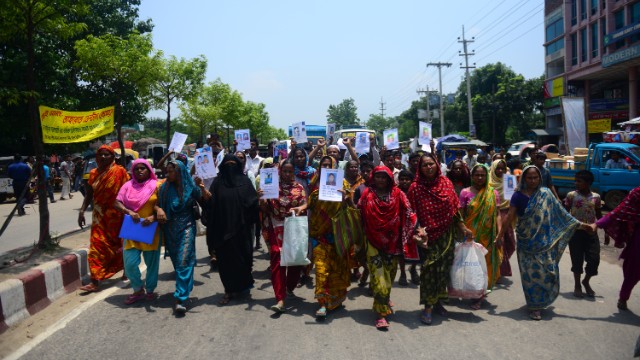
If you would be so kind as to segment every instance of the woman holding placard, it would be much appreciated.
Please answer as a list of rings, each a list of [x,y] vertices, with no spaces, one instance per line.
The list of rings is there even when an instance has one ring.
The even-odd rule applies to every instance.
[[[385,166],[378,166],[373,171],[366,188],[359,199],[358,208],[361,209],[366,237],[366,255],[368,268],[371,274],[370,278],[374,299],[373,310],[378,315],[374,326],[381,330],[386,330],[390,326],[385,317],[393,312],[390,297],[391,287],[398,268],[398,257],[403,255],[403,251],[412,248],[417,258],[417,250],[412,239],[416,223],[416,217],[412,210],[406,195],[396,186],[390,169]]]
[[[271,279],[277,303],[270,309],[279,314],[285,311],[284,300],[288,293],[292,293],[299,281],[303,266],[280,267],[281,249],[283,244],[284,230],[284,220],[294,212],[297,216],[305,213],[307,208],[306,195],[304,189],[295,179],[295,168],[292,159],[287,159],[280,164],[279,171],[279,199],[260,200],[260,206],[263,216],[267,216],[267,230],[269,234],[267,238],[270,256]],[[258,190],[258,197],[262,196],[262,190]]]
[[[426,235],[423,243],[419,244],[424,248],[422,268],[420,276],[420,304],[424,304],[424,309],[420,315],[420,320],[428,326],[432,321],[432,312],[434,308],[443,316],[449,315],[440,301],[448,299],[447,287],[450,280],[450,270],[454,257],[454,244],[460,233],[469,238],[473,238],[473,233],[465,226],[459,211],[459,199],[455,191],[454,186],[448,178],[442,175],[440,167],[435,156],[431,154],[426,154],[421,157],[415,182],[411,184],[408,193],[408,197],[412,207],[417,215],[419,225],[424,228]]]
[[[476,164],[471,171],[472,186],[462,190],[460,196],[460,206],[466,227],[473,232],[476,242],[480,243],[488,251],[485,257],[487,266],[488,284],[487,288],[489,293],[500,276],[500,266],[502,259],[502,249],[500,240],[496,241],[495,238],[499,230],[499,212],[498,207],[500,203],[500,197],[498,193],[489,183],[488,175],[489,171],[485,165],[481,164]],[[482,298],[473,301],[471,305],[472,309],[476,310],[480,309]]]
[[[128,180],[127,170],[114,162],[115,152],[109,145],[103,145],[98,149],[96,156],[97,168],[91,170],[86,188],[86,196],[79,212],[78,223],[81,228],[85,225],[84,211],[93,202],[92,220],[88,260],[91,276],[91,282],[79,289],[86,292],[94,292],[99,291],[100,281],[110,278],[123,269],[122,244],[119,233],[123,220],[123,214],[115,210],[114,203],[120,189]]]
[[[505,228],[503,232],[504,236],[501,240],[502,244],[502,262],[500,266],[500,275],[504,277],[508,277],[512,276],[512,270],[510,264],[510,259],[514,252],[515,252],[516,244],[515,236],[512,223],[502,223],[507,216],[509,211],[509,199],[505,199],[504,175],[508,173],[506,161],[502,159],[493,161],[490,169],[489,184],[492,187],[498,192],[499,200],[500,221]]]
[[[164,210],[155,207],[158,199],[158,190],[162,182],[158,181],[152,167],[146,159],[138,159],[133,161],[131,172],[131,178],[120,190],[115,202],[115,208],[125,214],[130,216],[135,223],[142,221],[142,226],[147,226],[156,221],[156,216],[165,217]],[[125,271],[131,283],[133,293],[125,299],[125,304],[129,305],[144,299],[153,300],[156,296],[153,290],[157,287],[161,244],[157,228],[152,243],[147,244],[143,242],[124,239],[124,263]],[[147,268],[144,286],[139,268],[141,256]]]
[[[164,210],[165,216],[158,215],[158,222],[162,224],[165,246],[175,270],[176,276],[176,288],[173,295],[175,299],[174,309],[176,313],[183,314],[187,311],[185,303],[188,299],[193,287],[194,268],[196,264],[195,244],[196,228],[194,209],[195,202],[203,196],[205,200],[209,198],[210,194],[204,190],[204,185],[200,179],[196,185],[185,165],[180,161],[173,160],[168,163],[167,168],[166,180],[160,188],[157,208]]]
[[[332,222],[331,218],[335,218],[343,202],[320,200],[320,185],[309,195],[308,206],[310,211],[309,220],[309,236],[313,253],[313,262],[316,269],[315,296],[320,306],[316,313],[317,319],[325,319],[328,310],[337,309],[346,298],[347,290],[350,284],[348,259],[339,256],[336,251]],[[320,169],[312,180],[312,184],[317,184],[320,177],[325,169],[334,169],[338,166],[336,160],[329,156],[324,156],[320,162]],[[327,179],[334,175],[333,185],[335,186],[335,174],[330,174]],[[329,179],[326,183],[329,187]],[[347,181],[343,180],[343,185]]]
[[[225,306],[232,298],[247,292],[253,287],[254,281],[252,274],[253,258],[253,226],[258,220],[258,197],[254,188],[255,184],[243,173],[244,165],[236,156],[228,154],[223,159],[219,167],[220,172],[210,188],[212,199],[205,205],[207,209],[207,223],[211,231],[207,231],[207,242],[212,245],[217,256],[219,273],[225,293],[219,304]]]

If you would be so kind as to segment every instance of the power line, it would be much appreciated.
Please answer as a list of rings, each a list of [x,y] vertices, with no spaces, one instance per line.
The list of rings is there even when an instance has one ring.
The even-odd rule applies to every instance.
[[[502,35],[494,39],[493,39],[485,45],[477,49],[479,51],[486,49],[492,46],[498,41],[510,34],[512,33],[507,30],[509,30],[513,28],[509,26],[503,30],[499,32],[496,36],[499,34],[503,34]],[[520,22],[521,25],[527,22],[539,14],[542,9],[538,9],[529,14],[524,14],[526,15],[524,16],[529,15],[524,21]],[[522,18],[518,19],[519,20]]]
[[[509,45],[522,37],[537,28],[541,25],[544,24],[544,19],[543,21],[537,24],[533,27],[529,29],[515,38],[505,44],[499,48],[488,54],[482,58],[477,61],[479,62],[494,54],[498,51]]]

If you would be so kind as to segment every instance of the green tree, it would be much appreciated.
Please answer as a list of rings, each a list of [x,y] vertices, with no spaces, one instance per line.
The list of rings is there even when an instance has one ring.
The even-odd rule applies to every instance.
[[[39,181],[38,182],[39,210],[40,210],[38,247],[43,248],[51,245],[51,238],[49,232],[49,213],[47,203],[46,187],[44,178],[43,161],[44,150],[37,101],[39,94],[39,82],[48,80],[38,78],[39,70],[36,53],[39,49],[38,43],[48,38],[61,39],[69,38],[86,28],[85,24],[68,20],[74,16],[85,14],[87,7],[81,3],[72,1],[36,0],[12,0],[4,2],[2,6],[3,15],[0,24],[0,40],[7,45],[21,61],[16,63],[18,68],[22,67],[24,78],[24,86],[18,83],[10,84],[0,90],[0,95],[11,105],[26,105],[27,112],[31,130],[33,149],[38,160],[37,172]]]
[[[383,131],[387,129],[392,128],[395,123],[395,119],[388,117],[384,117],[379,114],[370,114],[366,124],[367,129],[375,130],[377,134],[382,134]]]
[[[348,127],[350,125],[358,125],[360,120],[357,115],[357,108],[355,102],[353,98],[345,99],[339,104],[337,105],[330,105],[328,109],[327,122],[336,124],[337,129]]]
[[[166,132],[165,140],[168,145],[171,138],[171,106],[174,101],[183,101],[195,97],[203,85],[207,66],[207,61],[203,54],[190,60],[182,58],[178,59],[174,56],[161,60],[160,72],[158,81],[153,84],[153,106],[166,112]]]
[[[149,105],[151,99],[151,87],[158,80],[161,62],[161,53],[154,50],[150,36],[133,33],[126,38],[110,35],[106,35],[99,37],[89,36],[86,40],[81,40],[76,43],[77,59],[76,63],[79,73],[80,79],[88,83],[87,86],[100,87],[105,94],[105,101],[116,105],[116,125],[120,147],[124,148],[121,130],[122,125],[139,123],[143,118],[135,118],[123,115],[123,108],[127,108],[128,104],[123,104],[122,100],[126,98],[136,98]]]

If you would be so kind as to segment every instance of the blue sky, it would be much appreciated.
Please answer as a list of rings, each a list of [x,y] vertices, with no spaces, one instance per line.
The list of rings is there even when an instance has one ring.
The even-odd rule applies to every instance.
[[[360,120],[367,120],[370,114],[379,113],[381,97],[385,103],[385,115],[394,116],[407,109],[418,96],[415,90],[428,86],[433,90],[438,88],[438,76],[436,67],[425,67],[428,62],[450,62],[453,66],[443,69],[443,92],[455,92],[464,74],[459,63],[465,59],[457,54],[463,47],[457,41],[465,25],[467,37],[475,36],[475,42],[468,46],[477,53],[469,59],[478,66],[500,61],[527,78],[543,75],[544,69],[544,2],[540,0],[392,1],[328,0],[315,2],[274,0],[268,1],[143,0],[140,10],[141,19],[152,18],[155,25],[153,37],[155,47],[168,55],[191,58],[203,53],[208,59],[207,82],[218,78],[243,94],[243,99],[266,104],[272,125],[285,129],[293,122],[305,121],[309,124],[325,124],[328,107],[350,97],[354,98]]]

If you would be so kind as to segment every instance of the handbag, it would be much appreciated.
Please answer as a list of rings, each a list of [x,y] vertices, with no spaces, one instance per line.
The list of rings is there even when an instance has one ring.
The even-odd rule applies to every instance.
[[[331,221],[334,235],[334,243],[337,254],[341,257],[345,257],[350,253],[351,247],[355,246],[357,252],[361,248],[364,243],[364,231],[362,223],[360,210],[352,207],[347,206],[342,208]]]
[[[280,266],[305,266],[311,263],[308,257],[308,220],[307,216],[296,216],[294,214],[290,217],[285,218],[284,225],[283,243],[280,254]]]
[[[193,215],[195,220],[199,220],[201,219],[201,215],[199,206],[197,201],[194,200],[193,203]]]

